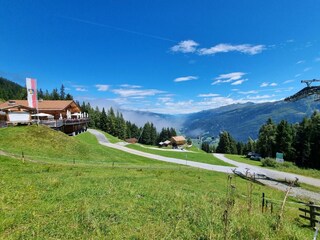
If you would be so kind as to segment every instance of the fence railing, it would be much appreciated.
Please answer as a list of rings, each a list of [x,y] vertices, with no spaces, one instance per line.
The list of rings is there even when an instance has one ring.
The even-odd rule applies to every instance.
[[[308,207],[308,209],[306,208],[299,208],[300,211],[304,212],[304,215],[298,215],[302,218],[309,220],[311,228],[316,226],[316,223],[320,223],[320,220],[319,220],[316,218],[320,216],[320,207],[319,205],[315,205],[314,202],[308,202],[310,203],[306,204],[306,207]]]

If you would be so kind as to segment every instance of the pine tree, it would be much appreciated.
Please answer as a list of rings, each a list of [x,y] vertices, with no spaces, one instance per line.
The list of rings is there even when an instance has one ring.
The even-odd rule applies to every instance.
[[[257,148],[262,157],[274,157],[276,152],[275,150],[276,138],[276,127],[275,125],[270,118],[269,118],[266,123],[261,127],[259,131],[259,135],[257,143]]]
[[[107,129],[107,116],[104,108],[103,108],[101,113],[100,120],[100,129],[104,131],[108,130]]]
[[[276,132],[276,151],[279,152],[283,153],[284,155],[285,160],[289,161],[293,161],[293,150],[292,146],[293,140],[293,132],[292,128],[288,123],[287,121],[283,120],[277,125]]]
[[[65,88],[63,84],[62,84],[60,88],[60,100],[65,100]]]

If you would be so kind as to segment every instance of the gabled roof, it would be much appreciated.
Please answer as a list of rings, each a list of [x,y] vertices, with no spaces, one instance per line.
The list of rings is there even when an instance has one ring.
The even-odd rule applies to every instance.
[[[43,110],[52,110],[50,111],[56,110],[60,110],[60,111],[65,109],[71,105],[75,104],[74,105],[73,107],[78,107],[74,101],[72,100],[45,100],[41,101],[38,101],[38,108],[40,111]],[[28,101],[26,100],[11,100],[4,103],[0,104],[0,109],[6,109],[12,107],[16,105],[20,106],[24,106],[25,108],[29,108],[28,105]]]
[[[175,136],[171,138],[173,139],[171,140],[177,141],[175,142],[186,141],[186,139],[182,136]]]

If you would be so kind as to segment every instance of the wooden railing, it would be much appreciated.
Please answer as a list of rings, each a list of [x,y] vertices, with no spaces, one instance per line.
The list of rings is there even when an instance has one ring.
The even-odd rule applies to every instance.
[[[305,205],[310,209],[303,208],[299,208],[300,211],[304,212],[304,215],[298,215],[302,218],[306,219],[310,221],[310,225],[311,227],[315,227],[316,225],[316,223],[320,223],[320,220],[319,220],[316,218],[320,216],[320,207],[319,205],[315,205],[314,202],[308,202],[310,203]],[[307,215],[308,213],[308,217]]]

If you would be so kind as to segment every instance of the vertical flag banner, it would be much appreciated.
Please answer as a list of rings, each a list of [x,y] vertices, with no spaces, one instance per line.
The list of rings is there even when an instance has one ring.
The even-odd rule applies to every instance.
[[[37,108],[37,94],[36,79],[28,78],[26,78],[26,82],[28,101],[28,106],[33,108]]]

